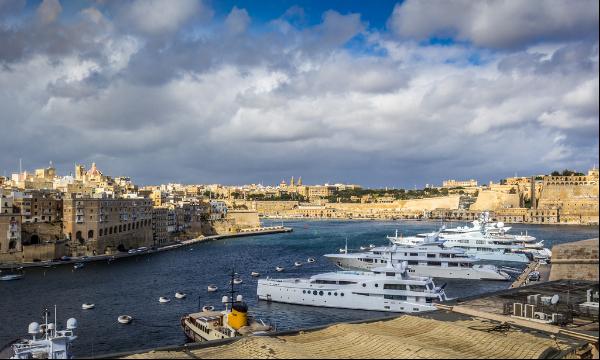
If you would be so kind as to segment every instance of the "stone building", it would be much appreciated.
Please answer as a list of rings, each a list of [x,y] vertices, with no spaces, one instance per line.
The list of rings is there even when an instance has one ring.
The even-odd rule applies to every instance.
[[[165,207],[152,207],[152,220],[153,242],[154,246],[162,246],[168,243],[169,241],[168,225],[169,219],[169,209]]]
[[[459,181],[452,179],[451,180],[447,180],[443,181],[443,183],[442,187],[446,188],[459,187],[477,187],[478,185],[477,181],[473,179],[467,180]]]
[[[88,255],[110,253],[146,246],[151,246],[153,242],[152,223],[152,200],[144,198],[78,198],[73,196],[63,200],[63,229],[68,240],[72,255]]]
[[[62,199],[60,193],[50,190],[26,190],[22,192],[13,192],[14,205],[17,210],[23,217],[23,223],[54,222],[62,221]]]
[[[22,251],[21,232],[21,217],[17,211],[15,211],[13,204],[13,196],[2,194],[0,192],[0,260],[14,256]]]

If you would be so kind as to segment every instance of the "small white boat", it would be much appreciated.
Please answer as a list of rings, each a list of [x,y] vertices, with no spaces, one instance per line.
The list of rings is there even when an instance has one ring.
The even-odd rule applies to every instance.
[[[214,309],[214,306],[210,305],[205,305],[207,306],[203,306],[202,311],[206,312],[211,311],[215,310]]]
[[[371,249],[375,248],[376,246],[374,244],[370,244],[369,247]]]
[[[360,250],[364,250],[363,251],[367,249],[367,247],[361,246],[360,245]]]
[[[169,298],[163,297],[159,297],[159,303],[169,303],[171,300]]]
[[[95,304],[91,303],[85,303],[80,307],[85,310],[89,309],[93,309],[95,308]]]
[[[296,261],[294,264],[294,266],[298,267],[302,266],[302,263],[300,261]]]
[[[75,269],[80,269],[84,267],[86,265],[83,263],[75,263],[73,267]]]
[[[120,315],[118,318],[118,322],[122,324],[130,324],[133,319],[133,317],[128,315]]]
[[[278,272],[283,272],[284,270],[284,268],[279,266],[278,266],[274,269]]]
[[[307,262],[310,263],[315,263],[316,261],[316,259],[312,257],[311,257],[307,259]]]
[[[218,287],[214,285],[209,285],[207,288],[208,292],[214,292],[218,290]]]
[[[6,281],[17,280],[22,278],[25,276],[22,274],[6,274],[8,275],[4,275],[0,276],[0,280],[2,281]]]
[[[235,278],[234,280],[233,278],[233,284],[238,285],[242,283],[243,281],[243,280],[239,278]]]
[[[176,292],[175,294],[175,298],[180,299],[182,299],[186,297],[187,295],[184,293],[180,292]]]
[[[260,275],[260,273],[258,272],[251,272],[251,276],[254,277],[259,277]]]

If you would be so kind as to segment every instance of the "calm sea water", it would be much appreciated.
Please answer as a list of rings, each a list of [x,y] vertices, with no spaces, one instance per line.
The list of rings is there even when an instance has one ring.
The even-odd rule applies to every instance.
[[[385,235],[391,235],[397,228],[405,235],[434,230],[439,224],[434,222],[402,221],[284,221],[284,225],[294,227],[294,232],[290,233],[230,239],[195,245],[173,251],[127,259],[120,259],[112,263],[91,263],[76,271],[70,266],[62,266],[50,269],[30,269],[23,280],[0,283],[0,346],[26,335],[28,323],[39,320],[44,308],[57,306],[59,323],[64,325],[68,317],[76,317],[79,323],[78,338],[74,345],[74,353],[78,356],[89,356],[107,353],[181,344],[186,340],[179,326],[180,317],[210,303],[220,310],[220,299],[225,293],[229,279],[226,275],[234,265],[244,282],[235,288],[245,297],[255,315],[276,325],[279,330],[322,325],[336,322],[357,320],[386,316],[387,313],[338,309],[330,309],[260,302],[256,301],[256,281],[249,273],[256,270],[264,276],[285,277],[307,277],[313,274],[336,269],[320,255],[338,252],[348,238],[349,249],[369,244],[386,245]],[[512,233],[526,231],[549,245],[598,237],[598,227],[534,226],[522,226],[516,225]],[[508,282],[449,280],[446,290],[448,296],[466,296],[506,288]],[[116,318],[122,314],[132,315],[135,319],[130,325],[119,325]],[[306,261],[308,257],[315,257],[318,262],[294,268],[294,261]],[[174,298],[175,291],[185,291],[189,296],[182,301]],[[95,310],[81,310],[81,303],[96,303]],[[217,293],[209,293],[205,290],[210,283],[220,287]],[[173,300],[167,304],[160,304],[157,299],[165,295]],[[286,267],[284,274],[275,272],[276,265]],[[437,280],[439,286],[445,280]]]

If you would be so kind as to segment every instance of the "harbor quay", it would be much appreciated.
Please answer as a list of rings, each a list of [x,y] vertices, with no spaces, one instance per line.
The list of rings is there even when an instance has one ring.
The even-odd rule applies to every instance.
[[[37,268],[42,267],[46,268],[51,267],[70,264],[100,261],[112,261],[123,258],[142,256],[176,249],[193,245],[199,243],[239,237],[265,235],[292,232],[294,228],[279,226],[268,226],[264,227],[251,229],[245,229],[237,233],[233,233],[213,235],[203,236],[192,239],[185,240],[172,244],[163,246],[153,249],[148,249],[124,253],[117,253],[113,255],[102,255],[75,257],[71,257],[65,260],[22,263],[18,265],[23,268]],[[14,269],[15,264],[0,264],[0,269]]]

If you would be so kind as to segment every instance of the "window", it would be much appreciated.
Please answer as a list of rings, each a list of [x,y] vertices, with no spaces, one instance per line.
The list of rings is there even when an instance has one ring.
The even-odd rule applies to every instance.
[[[384,299],[393,300],[407,300],[407,297],[402,295],[384,295]]]
[[[319,291],[319,295],[322,296],[324,295],[324,292],[323,291]]]
[[[427,258],[434,258],[437,256],[434,254],[427,254]]]
[[[431,266],[441,266],[441,262],[434,261],[430,261],[426,263],[428,264],[426,265]]]
[[[317,291],[315,291],[317,290],[313,291],[313,295],[317,295]]]
[[[367,286],[366,285],[364,282],[362,285],[363,288]]]
[[[407,290],[406,285],[402,284],[384,284],[384,289],[389,290]]]
[[[410,256],[418,256],[418,253],[410,253]]]
[[[414,260],[409,260],[408,263],[408,265],[418,265],[418,261]]]

